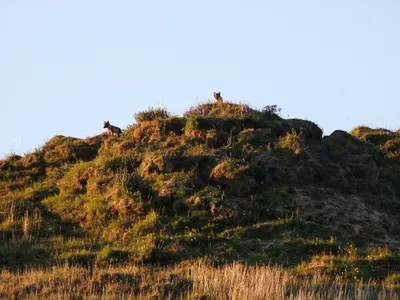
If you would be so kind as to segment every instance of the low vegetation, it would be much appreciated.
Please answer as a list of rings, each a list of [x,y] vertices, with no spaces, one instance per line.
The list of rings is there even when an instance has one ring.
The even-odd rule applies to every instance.
[[[246,299],[252,300],[261,299],[336,299],[377,299],[394,300],[400,296],[392,288],[393,280],[389,279],[380,284],[374,281],[365,282],[361,281],[349,282],[345,281],[339,276],[329,277],[316,273],[310,276],[297,276],[289,270],[274,266],[245,266],[241,264],[235,263],[216,268],[206,263],[198,263],[190,262],[169,267],[145,267],[136,265],[86,268],[81,266],[59,265],[51,267],[12,272],[4,269],[0,274],[0,295],[7,298],[52,299],[75,298],[94,299],[102,298],[109,299]]]
[[[0,256],[1,273],[0,297],[10,298],[111,297],[118,295],[141,298],[239,299],[282,298],[349,299],[397,299],[400,288],[400,132],[358,126],[349,133],[338,130],[326,137],[314,122],[297,119],[282,119],[276,106],[268,106],[260,110],[244,105],[226,102],[221,104],[205,103],[191,109],[182,116],[172,116],[164,107],[135,114],[136,123],[128,126],[120,138],[103,134],[85,139],[57,136],[48,141],[44,146],[22,157],[12,154],[0,161]]]

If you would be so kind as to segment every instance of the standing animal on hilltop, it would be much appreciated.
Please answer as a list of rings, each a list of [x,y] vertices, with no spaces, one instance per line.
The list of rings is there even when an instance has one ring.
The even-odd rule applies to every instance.
[[[223,98],[221,97],[221,93],[219,92],[214,92],[214,98],[216,103],[223,103]]]
[[[114,135],[120,137],[120,135],[122,132],[122,130],[118,127],[114,126],[109,123],[109,121],[104,121],[104,127],[102,128],[106,128],[108,134]]]

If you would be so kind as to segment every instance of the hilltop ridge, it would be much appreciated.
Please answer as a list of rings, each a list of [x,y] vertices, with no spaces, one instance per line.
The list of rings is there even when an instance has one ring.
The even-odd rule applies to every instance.
[[[38,149],[24,156],[11,155],[0,162],[0,225],[0,264],[9,267],[67,261],[82,264],[121,264],[126,262],[167,264],[192,259],[205,259],[218,263],[237,260],[249,263],[276,263],[297,268],[299,274],[320,271],[347,276],[384,278],[389,274],[400,272],[400,132],[358,126],[349,133],[339,130],[326,137],[318,126],[311,121],[281,118],[275,105],[258,111],[244,104],[226,103],[205,103],[190,109],[181,117],[173,116],[164,109],[153,109],[135,114],[136,123],[126,128],[120,138],[104,134],[84,139],[56,135]]]

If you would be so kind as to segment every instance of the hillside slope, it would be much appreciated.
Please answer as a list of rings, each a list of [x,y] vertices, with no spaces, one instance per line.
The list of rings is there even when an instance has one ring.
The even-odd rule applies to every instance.
[[[205,259],[215,262],[239,260],[249,263],[277,263],[287,266],[295,266],[300,273],[321,271],[353,277],[370,277],[383,278],[400,270],[400,132],[359,127],[348,133],[338,130],[324,138],[320,128],[311,121],[279,118],[274,106],[260,111],[234,103],[214,104],[206,103],[190,109],[183,117],[170,116],[164,109],[153,109],[136,115],[136,124],[128,127],[120,138],[103,134],[85,139],[56,136],[39,149],[22,157],[12,154],[0,163],[0,264],[9,267],[37,264],[49,264],[67,261],[85,265],[133,262],[165,264],[190,259]]]

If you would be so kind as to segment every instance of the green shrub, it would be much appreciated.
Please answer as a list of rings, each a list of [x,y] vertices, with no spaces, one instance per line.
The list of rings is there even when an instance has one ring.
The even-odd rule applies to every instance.
[[[97,253],[96,259],[96,263],[103,266],[110,265],[121,264],[127,262],[129,259],[129,253],[125,251],[118,250],[113,248],[109,245],[107,245]]]
[[[290,128],[294,129],[299,133],[301,132],[304,138],[304,139],[309,140],[309,139],[314,140],[318,140],[322,139],[323,131],[320,127],[313,122],[307,120],[295,119],[286,119],[288,120],[284,120],[289,124]]]
[[[159,221],[159,216],[156,212],[152,211],[142,220],[133,225],[131,232],[135,236],[145,235],[152,232],[157,228]]]
[[[133,238],[131,245],[132,249],[132,254],[134,262],[139,263],[146,263],[159,261],[164,255],[162,248],[159,244],[158,240],[155,234],[151,233],[137,238]]]
[[[96,195],[98,196],[93,196],[87,199],[87,201],[84,205],[84,208],[87,213],[86,214],[86,220],[87,226],[91,227],[94,229],[98,229],[106,223],[106,218],[109,207],[105,198],[100,195]]]
[[[165,119],[159,120],[160,131],[164,134],[174,133],[177,135],[179,135],[183,133],[186,124],[186,120],[185,118],[171,117],[167,119]]]
[[[150,107],[147,111],[139,112],[134,114],[134,117],[137,123],[139,124],[146,121],[151,121],[161,119],[165,119],[170,117],[170,113],[164,108],[156,108]]]
[[[384,144],[389,140],[392,138],[396,137],[396,133],[393,132],[389,130],[378,128],[379,129],[374,129],[364,126],[359,126],[353,129],[352,129],[350,133],[354,136],[365,141],[370,142],[375,145],[380,146]]]
[[[239,167],[239,163],[236,159],[230,158],[228,158],[222,162],[215,167],[212,171],[211,175],[215,178],[224,178],[229,180],[233,180],[237,179],[237,175],[241,172],[241,167]]]
[[[76,138],[59,135],[54,137],[46,143],[43,149],[44,154],[44,158],[47,163],[58,164],[65,162],[75,162],[81,160],[85,161],[92,160],[97,154],[97,152],[100,147],[101,143],[100,141],[87,143],[87,141]]]
[[[395,151],[400,150],[400,137],[396,137],[388,140],[383,144],[382,148],[388,151]]]
[[[384,286],[391,288],[395,288],[400,289],[400,273],[396,273],[394,274],[388,275],[384,281]]]
[[[258,146],[267,145],[272,142],[274,140],[271,128],[254,129],[252,128],[250,129],[246,129],[240,132],[240,133],[237,138],[237,142],[243,144],[249,143],[250,144],[254,146]]]
[[[280,137],[277,146],[282,149],[287,149],[293,152],[297,155],[299,155],[304,147],[304,141],[302,133],[303,132],[297,133],[295,129],[294,130],[293,128],[291,133],[288,132],[284,137]]]
[[[63,195],[69,195],[73,196],[80,193],[87,193],[88,184],[89,180],[93,178],[96,174],[96,170],[93,161],[89,162],[82,162],[74,165],[65,175],[59,182],[60,193]]]
[[[185,134],[189,134],[193,132],[194,131],[199,130],[200,128],[199,126],[201,117],[199,117],[195,115],[189,115],[186,120],[186,124],[184,128],[184,130]]]

